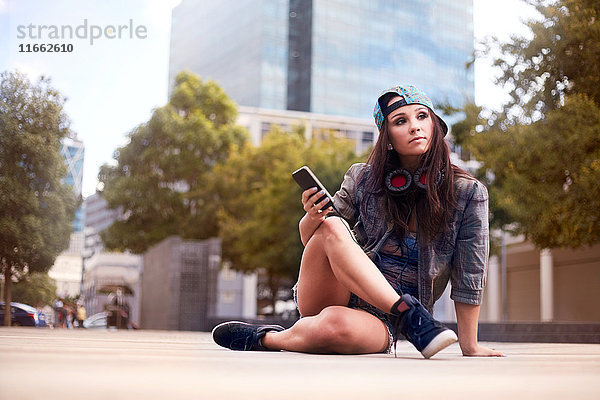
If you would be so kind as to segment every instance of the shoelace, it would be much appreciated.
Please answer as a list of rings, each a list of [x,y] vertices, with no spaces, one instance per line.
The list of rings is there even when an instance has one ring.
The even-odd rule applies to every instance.
[[[416,308],[412,308],[404,312],[407,314],[398,317],[394,325],[394,355],[397,359],[397,346],[398,334],[405,330],[403,329],[406,324],[409,323],[414,326],[420,326],[418,337],[427,334],[442,325],[432,318],[427,318],[423,321],[421,313],[416,312]],[[414,344],[415,337],[405,335],[410,342]],[[418,321],[416,321],[416,317],[418,317]]]
[[[253,345],[256,341],[256,332],[253,332],[252,335],[248,336],[245,343],[244,348],[245,351],[250,350],[252,349]]]
[[[394,331],[393,335],[394,345],[393,344],[394,352],[394,357],[397,358],[397,349],[398,333],[401,332],[404,325],[403,321],[409,316],[407,315],[400,315],[402,316],[397,316],[396,320],[394,324]],[[408,310],[405,312],[409,313],[413,310]]]
[[[238,348],[244,351],[252,350],[252,349],[257,342],[257,332],[254,332],[250,335],[249,335],[242,340],[238,340],[234,342],[231,344],[231,348],[234,349]]]

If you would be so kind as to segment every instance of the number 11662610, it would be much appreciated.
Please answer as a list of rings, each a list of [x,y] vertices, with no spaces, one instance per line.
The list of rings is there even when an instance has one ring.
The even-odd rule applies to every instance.
[[[73,44],[37,44],[33,44],[28,43],[24,44],[19,44],[19,53],[36,53],[40,52],[45,53],[62,53],[73,52]]]

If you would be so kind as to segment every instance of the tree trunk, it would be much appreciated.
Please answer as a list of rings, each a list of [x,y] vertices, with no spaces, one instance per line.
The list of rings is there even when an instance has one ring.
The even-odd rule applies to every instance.
[[[11,326],[11,309],[10,305],[11,301],[11,285],[12,277],[11,270],[10,266],[6,263],[4,263],[3,270],[5,283],[4,284],[4,301],[5,305],[4,322],[3,326]]]

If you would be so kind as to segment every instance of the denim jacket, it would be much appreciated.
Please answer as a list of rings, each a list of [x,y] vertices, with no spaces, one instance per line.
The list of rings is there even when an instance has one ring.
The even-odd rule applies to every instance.
[[[485,284],[489,249],[488,197],[487,188],[477,180],[457,177],[455,181],[455,192],[457,207],[443,230],[431,241],[427,242],[422,235],[418,235],[418,289],[421,303],[432,313],[435,302],[442,294],[450,279],[452,287],[451,298],[456,301],[476,305],[481,304]],[[360,205],[364,198],[364,187],[358,181],[366,167],[365,173],[370,173],[370,167],[366,164],[353,164],[346,173],[340,189],[334,195],[333,202],[340,216],[350,224],[360,246],[371,259],[376,259],[379,251],[392,232],[393,224],[385,219],[382,197],[368,196],[367,213],[363,215]]]

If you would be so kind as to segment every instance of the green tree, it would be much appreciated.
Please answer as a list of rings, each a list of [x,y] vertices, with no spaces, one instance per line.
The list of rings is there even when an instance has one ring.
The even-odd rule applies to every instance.
[[[505,105],[503,111],[494,115],[493,120],[502,127],[509,126],[517,122],[528,123],[544,117],[548,111],[560,107],[564,102],[565,96],[576,93],[587,95],[595,103],[600,105],[600,7],[597,0],[564,0],[546,1],[528,0],[541,15],[542,20],[534,20],[527,23],[533,34],[533,39],[517,37],[506,43],[501,43],[496,39],[486,48],[488,52],[498,49],[501,55],[494,61],[501,71],[501,75],[497,82],[509,90],[510,99]]]
[[[510,99],[500,112],[492,113],[489,119],[476,121],[471,117],[462,131],[465,145],[484,166],[479,176],[490,185],[490,207],[493,214],[492,225],[508,228],[515,233],[522,233],[539,247],[577,247],[600,242],[598,207],[598,174],[600,134],[599,116],[600,92],[600,21],[597,1],[560,0],[540,2],[529,1],[545,19],[528,22],[533,34],[531,38],[513,37],[508,43],[500,44],[497,39],[487,50],[500,49],[500,54],[495,63],[502,72],[497,82],[510,90]],[[482,133],[473,128],[476,124],[486,125]]]
[[[334,193],[339,186],[347,168],[359,159],[353,151],[354,144],[347,140],[330,137],[325,140],[315,139],[309,142],[304,139],[302,129],[288,134],[274,127],[259,147],[247,146],[237,152],[224,164],[216,169],[219,192],[223,200],[220,212],[221,232],[223,243],[223,257],[231,262],[234,269],[247,272],[258,271],[265,275],[273,309],[279,288],[296,279],[303,249],[298,232],[298,222],[304,213],[301,203],[301,191],[292,178],[290,173],[305,164],[310,166],[330,192]]]
[[[21,280],[27,273],[45,272],[52,266],[57,255],[68,246],[76,202],[72,188],[61,181],[67,174],[66,164],[60,153],[61,140],[69,134],[69,122],[63,110],[64,99],[60,93],[51,87],[49,79],[42,77],[33,85],[23,74],[4,72],[0,75],[0,261],[5,281],[4,302],[9,305],[11,298],[11,282]],[[6,312],[4,324],[10,326],[10,315]]]
[[[56,292],[57,288],[56,283],[53,279],[49,277],[47,273],[36,272],[29,274],[22,280],[16,284],[14,286],[12,294],[14,301],[23,303],[38,307],[46,305],[52,305],[53,301],[56,297]]]
[[[104,186],[102,194],[111,208],[121,208],[124,216],[102,234],[102,238],[107,248],[141,253],[154,244],[171,235],[176,235],[190,239],[204,239],[218,235],[217,209],[218,199],[213,189],[213,168],[227,159],[233,149],[243,144],[247,139],[247,132],[235,124],[237,112],[235,105],[215,82],[205,81],[187,71],[178,75],[168,104],[155,110],[150,120],[134,129],[129,136],[129,143],[115,152],[116,166],[103,165],[98,178]]]
[[[545,119],[532,124],[512,126],[508,132],[495,130],[473,137],[472,144],[476,158],[484,161],[487,168],[492,171],[494,177],[492,191],[498,209],[505,213],[504,222],[515,221],[514,232],[524,234],[541,248],[564,247],[576,247],[600,243],[600,167],[600,107],[585,95],[570,95],[561,109],[549,111]]]

